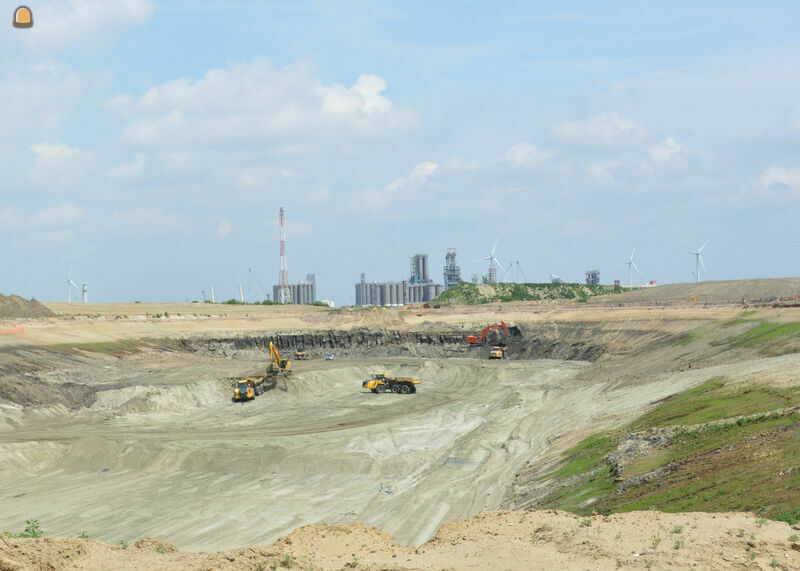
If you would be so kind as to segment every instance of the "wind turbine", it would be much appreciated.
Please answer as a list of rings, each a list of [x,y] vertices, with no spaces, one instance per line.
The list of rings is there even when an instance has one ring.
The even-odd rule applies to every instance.
[[[511,283],[518,283],[515,279],[521,276],[523,281],[520,283],[527,283],[527,279],[521,266],[518,260],[509,263],[508,269],[504,271],[503,279],[501,280],[505,283],[509,283],[507,280],[511,279]]]
[[[552,271],[549,260],[548,261],[548,267],[550,282],[554,284],[558,284],[563,283],[563,279],[557,275],[553,274]]]
[[[638,267],[633,260],[635,252],[636,247],[634,246],[629,259],[626,261],[614,265],[617,266],[624,265],[628,265],[629,273],[629,286],[633,285],[632,284],[632,268],[636,270],[641,277],[642,275]]]
[[[487,283],[497,283],[496,275],[497,271],[495,265],[500,267],[501,270],[506,271],[494,255],[496,250],[498,240],[497,237],[494,246],[489,256],[482,258],[472,260],[473,263],[488,260],[489,262],[488,279]]]
[[[710,237],[702,246],[695,251],[689,251],[689,253],[695,255],[696,259],[696,270],[695,274],[696,278],[696,283],[699,283],[699,277],[700,267],[702,266],[703,271],[706,272],[706,270],[702,258],[701,253],[704,248],[710,240]]]
[[[80,289],[76,283],[71,279],[72,268],[70,268],[67,279],[62,282],[59,282],[53,285],[56,286],[62,284],[66,284],[67,294],[67,303],[71,303],[71,288],[75,286],[75,289],[80,291]]]

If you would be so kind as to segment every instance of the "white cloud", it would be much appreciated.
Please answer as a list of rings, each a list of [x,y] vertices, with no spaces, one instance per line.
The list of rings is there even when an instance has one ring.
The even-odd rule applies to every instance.
[[[0,144],[4,143],[25,148],[34,141],[49,137],[58,130],[64,118],[72,111],[84,89],[84,83],[80,76],[67,64],[48,61],[22,69],[7,69],[0,81],[0,122],[3,126],[0,130]]]
[[[31,150],[36,154],[38,160],[45,162],[53,163],[67,161],[77,156],[79,152],[79,149],[63,144],[53,144],[42,142],[31,146]]]
[[[504,162],[511,165],[519,167],[529,167],[537,165],[545,161],[554,156],[553,152],[547,149],[542,148],[527,141],[523,141],[509,148],[504,157]]]
[[[582,146],[605,148],[614,148],[640,143],[646,133],[643,127],[631,120],[622,117],[615,112],[608,112],[579,121],[566,122],[555,125],[552,130],[556,136],[567,143]]]
[[[672,137],[670,137],[650,147],[649,152],[653,160],[657,163],[661,163],[669,161],[674,156],[681,152],[682,146],[675,141]]]
[[[32,221],[35,225],[51,227],[60,226],[69,226],[77,224],[85,219],[85,213],[82,208],[73,204],[66,203],[61,204],[42,210],[33,217]]]
[[[610,161],[594,163],[589,165],[588,170],[589,173],[596,181],[607,184],[617,184],[618,182],[616,175],[617,169],[624,163],[619,159]]]
[[[34,47],[72,46],[78,44],[86,45],[99,38],[113,38],[119,29],[128,25],[139,25],[147,23],[153,15],[154,5],[150,0],[53,0],[37,2],[31,5],[34,21],[33,34],[26,34],[27,42]]]
[[[443,165],[443,169],[449,171],[463,171],[474,172],[480,170],[482,167],[481,163],[477,161],[468,161],[462,157],[455,157],[450,159]]]
[[[431,161],[425,161],[415,166],[409,176],[395,179],[382,189],[370,188],[363,190],[360,194],[360,200],[353,204],[353,208],[366,208],[374,210],[380,210],[390,204],[399,204],[403,202],[407,202],[416,196],[416,192],[426,183],[428,179],[439,167],[438,163]]]
[[[143,147],[183,149],[210,146],[265,144],[294,145],[299,140],[317,141],[326,139],[338,147],[346,143],[348,137],[369,135],[406,126],[413,122],[413,115],[408,110],[396,108],[384,94],[387,83],[377,75],[362,74],[351,88],[337,84],[326,86],[319,81],[315,69],[306,65],[275,69],[266,60],[253,60],[222,69],[211,69],[198,79],[182,78],[150,88],[136,100],[120,93],[106,103],[132,119],[123,131],[126,139]]]
[[[146,164],[146,157],[142,154],[137,154],[135,157],[133,162],[119,165],[110,169],[109,172],[109,178],[120,181],[135,179],[139,177],[144,172],[144,168]]]
[[[318,85],[317,89],[323,100],[323,109],[330,112],[344,115],[362,112],[367,115],[384,114],[391,112],[392,105],[388,98],[380,94],[388,88],[386,82],[381,78],[372,74],[362,74],[353,87],[347,88],[339,84],[328,87]]]
[[[245,188],[251,189],[264,188],[274,181],[280,179],[291,177],[294,173],[288,170],[279,168],[269,165],[260,165],[244,169],[239,176],[239,183]]]
[[[31,178],[43,185],[49,190],[62,190],[70,187],[88,176],[94,169],[95,165],[93,152],[81,149],[61,143],[42,142],[31,145],[30,149],[35,154],[34,167]]]
[[[410,176],[406,178],[398,178],[387,185],[386,191],[392,193],[402,189],[414,191],[420,187],[426,182],[427,178],[437,170],[438,164],[431,161],[426,161],[417,165],[413,170]]]
[[[800,169],[790,169],[777,165],[770,165],[762,174],[759,181],[761,186],[764,190],[769,190],[775,187],[786,187],[800,191]]]
[[[209,218],[209,222],[212,226],[217,236],[221,237],[225,236],[231,232],[233,228],[229,221],[221,217],[215,216]]]

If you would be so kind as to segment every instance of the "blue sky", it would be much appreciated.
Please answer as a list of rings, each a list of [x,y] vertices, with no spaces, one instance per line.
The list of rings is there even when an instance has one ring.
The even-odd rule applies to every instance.
[[[470,261],[488,254],[496,238],[500,263],[518,261],[529,281],[547,281],[549,269],[569,281],[583,281],[585,269],[599,268],[603,283],[628,279],[624,262],[635,245],[641,281],[678,282],[693,280],[694,258],[687,252],[711,238],[703,253],[709,279],[796,276],[800,253],[796,224],[800,194],[800,40],[796,32],[800,10],[794,2],[675,2],[659,7],[644,3],[416,2],[242,2],[119,0],[29,1],[35,27],[18,31],[9,23],[16,3],[1,1],[9,25],[0,29],[0,187],[1,291],[44,300],[65,300],[64,278],[89,283],[90,301],[180,301],[201,299],[213,282],[218,300],[237,296],[240,282],[250,300],[256,297],[248,267],[269,292],[279,273],[278,208],[286,208],[289,281],[316,273],[319,297],[353,304],[355,283],[363,271],[371,282],[407,279],[412,255],[427,252],[434,278],[440,281],[446,248],[456,248],[464,279],[486,272],[486,264]]]

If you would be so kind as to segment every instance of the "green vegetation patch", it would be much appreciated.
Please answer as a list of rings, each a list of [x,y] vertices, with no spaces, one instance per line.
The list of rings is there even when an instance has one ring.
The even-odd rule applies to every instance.
[[[592,436],[566,452],[563,465],[552,472],[530,481],[556,480],[552,492],[538,503],[538,507],[562,509],[581,514],[619,512],[654,508],[668,512],[693,511],[757,511],[764,516],[789,522],[800,521],[800,469],[795,469],[800,463],[800,414],[781,415],[776,409],[800,404],[800,392],[796,387],[782,388],[758,385],[726,386],[724,377],[714,377],[699,386],[663,401],[652,410],[620,430]],[[676,433],[664,447],[652,449],[650,454],[633,459],[619,475],[606,459],[630,433],[674,425],[688,427]],[[729,422],[710,422],[725,419]]]
[[[740,385],[726,387],[726,377],[714,377],[702,384],[665,400],[661,404],[632,423],[628,428],[631,431],[645,430],[654,427],[661,427],[673,425],[690,425],[703,423],[715,420],[753,414],[793,405],[800,405],[800,395],[792,388],[779,388],[766,385]]]
[[[583,302],[592,296],[616,293],[621,293],[621,288],[612,286],[578,284],[580,283],[521,283],[472,284],[465,282],[460,283],[446,291],[436,298],[436,302],[443,305],[472,305],[501,302],[524,301],[551,301],[566,300]]]
[[[775,417],[764,415],[751,422],[710,427],[711,429],[679,435],[667,446],[663,465],[667,472],[661,476],[627,489],[624,494],[610,493],[597,503],[595,509],[602,513],[652,509],[668,512],[699,511],[713,512],[736,511],[757,511],[766,517],[791,519],[800,513],[800,473],[796,470],[784,472],[787,467],[796,466],[800,463],[800,448],[796,444],[800,438],[800,426],[797,422],[798,417]],[[626,469],[621,478],[630,477],[636,468],[632,465],[630,471]],[[615,491],[621,485],[617,481]]]
[[[759,347],[781,337],[789,335],[796,335],[800,330],[800,322],[780,323],[774,323],[763,321],[739,335],[731,337],[719,342],[719,344],[725,344],[728,348],[747,347]]]

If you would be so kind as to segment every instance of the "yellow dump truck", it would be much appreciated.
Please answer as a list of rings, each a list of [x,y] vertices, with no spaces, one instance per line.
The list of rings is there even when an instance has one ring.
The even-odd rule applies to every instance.
[[[394,377],[388,376],[382,373],[377,373],[362,382],[362,387],[370,390],[374,393],[382,393],[388,390],[393,393],[407,394],[416,392],[416,385],[421,383],[421,379],[402,377]]]
[[[495,346],[490,350],[489,357],[491,359],[500,359],[504,358],[505,347],[501,346]]]
[[[232,400],[235,402],[242,402],[254,399],[256,396],[260,395],[266,390],[265,381],[265,377],[255,376],[237,380],[234,387]]]
[[[298,360],[305,360],[309,358],[309,354],[304,350],[299,350],[295,351],[295,358]]]

